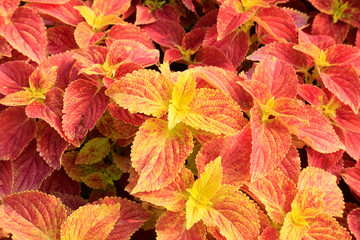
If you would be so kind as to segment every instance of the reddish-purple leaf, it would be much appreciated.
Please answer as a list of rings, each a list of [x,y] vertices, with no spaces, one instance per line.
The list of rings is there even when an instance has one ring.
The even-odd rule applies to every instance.
[[[11,18],[11,22],[9,24],[5,24],[3,19],[0,17],[0,32],[13,47],[34,61],[38,63],[45,59],[46,55],[46,49],[47,43],[46,32],[44,24],[42,18],[36,14],[34,10],[26,7],[18,7],[14,13]]]
[[[37,127],[35,137],[37,141],[37,149],[40,155],[45,161],[48,165],[55,169],[60,169],[61,166],[60,161],[62,155],[65,151],[69,144],[68,142],[61,137],[57,131],[44,121],[37,122]]]
[[[214,66],[222,68],[226,70],[235,72],[235,69],[233,64],[232,63],[220,49],[213,47],[202,47],[196,54],[195,56],[194,63],[189,66],[189,68],[191,68],[197,66]]]
[[[0,160],[8,160],[15,159],[20,153],[28,144],[33,138],[35,134],[36,125],[34,119],[29,119],[26,115],[24,109],[25,108],[11,107],[0,112]]]
[[[80,194],[80,183],[78,182],[73,181],[66,173],[63,167],[59,170],[56,170],[52,172],[50,176],[49,176],[42,182],[40,188],[39,186],[39,191],[41,191],[50,194],[59,193],[66,194],[70,194],[75,196],[79,196]]]
[[[155,15],[158,19],[163,20],[169,20],[171,21],[180,22],[180,17],[178,11],[174,5],[170,4],[166,4],[162,6],[162,7],[155,10]]]
[[[37,141],[33,140],[16,159],[12,160],[13,179],[14,179],[12,192],[18,192],[20,191],[37,189],[40,185],[43,180],[50,175],[53,170],[53,168],[48,165],[39,154],[36,150],[36,142]]]
[[[327,49],[327,54],[326,61],[330,63],[335,65],[338,64],[349,64],[350,66],[352,63],[357,70],[359,65],[360,59],[360,49],[356,47],[350,45],[342,44],[337,44]]]
[[[360,106],[360,82],[358,74],[356,70],[353,66],[349,65],[345,65],[343,66],[331,66],[326,68],[321,71],[319,71],[321,79],[324,83],[327,88],[339,98],[342,102],[351,107],[355,114],[357,114]]]
[[[23,87],[29,87],[29,83],[28,80],[33,71],[35,70],[33,66],[29,64],[24,61],[11,61],[0,65],[0,93],[6,95],[20,91],[24,90]]]
[[[87,131],[93,129],[96,123],[101,116],[104,112],[109,102],[109,97],[106,96],[104,92],[106,87],[100,89],[89,81],[80,79],[73,82],[66,88],[64,96],[63,123],[63,128],[65,132],[65,135],[71,139],[78,138],[82,138],[86,135]]]
[[[10,194],[12,191],[13,180],[12,161],[0,161],[0,183],[1,181],[0,188],[0,199],[2,199],[3,194],[6,195]]]
[[[80,207],[85,205],[88,204],[88,201],[78,196],[70,194],[65,194],[58,192],[53,192],[52,194],[61,200],[62,203],[69,208],[74,211]]]
[[[160,20],[155,23],[143,26],[143,28],[148,35],[156,42],[162,46],[171,48],[177,45],[180,46],[183,38],[185,35],[185,31],[183,27],[179,23],[172,21],[171,21]]]
[[[70,26],[66,25],[58,25],[60,26],[55,26],[47,29],[47,33],[48,41],[47,51],[51,54],[56,54],[66,52],[66,51],[78,48],[74,36],[74,28]]]
[[[40,12],[40,13],[49,15],[56,18],[65,23],[70,25],[75,26],[84,20],[83,19],[83,18],[79,12],[79,11],[73,8],[75,6],[80,6],[84,5],[83,1],[79,0],[70,0],[63,4],[57,4],[35,3],[31,3],[27,4],[27,6],[35,9]]]
[[[308,26],[308,22],[309,16],[305,13],[299,11],[295,9],[290,8],[282,7],[282,10],[288,13],[292,18],[296,26],[297,30],[300,30]]]

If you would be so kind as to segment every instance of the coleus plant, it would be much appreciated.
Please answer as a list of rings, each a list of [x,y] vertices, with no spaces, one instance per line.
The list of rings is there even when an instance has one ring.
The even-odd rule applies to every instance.
[[[115,0],[3,0],[0,6],[0,238],[12,239],[247,239],[273,240],[278,239],[360,239],[360,114],[360,54],[359,5],[357,1],[343,0],[208,0],[143,1]]]

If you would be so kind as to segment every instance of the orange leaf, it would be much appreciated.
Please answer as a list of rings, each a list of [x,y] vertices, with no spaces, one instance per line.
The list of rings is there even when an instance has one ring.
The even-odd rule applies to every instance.
[[[69,213],[69,209],[64,206],[59,198],[35,191],[28,191],[24,192],[21,192],[6,196],[3,198],[2,203],[3,204],[0,208],[0,224],[3,229],[12,233],[14,238],[19,239],[60,239],[60,228],[65,221]]]
[[[260,223],[256,205],[244,194],[238,191],[237,188],[230,185],[222,185],[215,197],[211,199],[212,207],[208,209],[204,217],[204,221],[207,226],[216,226],[220,229],[220,233],[229,240],[253,240],[258,239]]]
[[[111,146],[108,139],[99,137],[100,138],[96,138],[92,139],[85,144],[81,149],[77,157],[75,164],[83,164],[87,165],[95,163],[100,161],[104,158],[106,157],[110,150]]]
[[[337,180],[336,176],[335,176],[330,173],[318,168],[312,167],[308,167],[301,172],[298,183],[298,187],[300,191],[310,186],[316,187],[320,189],[324,192],[324,199],[325,207],[324,212],[332,216],[342,217],[343,213],[343,210],[345,206],[344,199],[341,189],[337,186]]]
[[[105,240],[109,234],[113,229],[116,222],[120,216],[120,203],[113,205],[102,204],[100,205],[86,205],[78,209],[71,214],[64,223],[61,228],[61,240],[71,240],[75,239],[84,240]]]
[[[161,215],[157,222],[156,226],[157,240],[175,240],[179,239],[188,240],[205,240],[206,234],[205,225],[201,222],[199,222],[194,225],[190,229],[186,229],[185,224],[186,226],[186,218],[184,212],[173,212],[167,211]]]
[[[171,131],[168,128],[168,124],[165,120],[151,118],[145,121],[136,134],[132,147],[131,156],[132,164],[135,169],[140,175],[138,182],[134,189],[132,190],[132,194],[137,192],[158,190],[170,184],[181,170],[181,168],[187,156],[191,153],[193,146],[193,140],[190,130],[180,125],[175,126]]]
[[[156,117],[161,117],[167,112],[170,98],[172,93],[173,83],[158,72],[150,70],[138,70],[115,82],[106,90],[106,94],[115,100],[116,103],[122,107],[129,109],[130,113],[143,113],[148,115],[152,115]]]
[[[258,180],[250,185],[250,191],[254,193],[259,200],[264,204],[268,215],[270,216],[273,221],[278,223],[282,223],[287,212],[291,212],[291,203],[295,197],[297,192],[295,183],[291,179],[285,176],[280,170],[276,169],[271,172],[265,177]]]

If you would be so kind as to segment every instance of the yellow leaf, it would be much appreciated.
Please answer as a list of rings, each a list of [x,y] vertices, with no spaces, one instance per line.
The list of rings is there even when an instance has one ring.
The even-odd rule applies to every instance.
[[[86,6],[76,6],[73,8],[79,11],[79,12],[85,19],[88,24],[93,27],[95,24],[96,15],[92,9]]]

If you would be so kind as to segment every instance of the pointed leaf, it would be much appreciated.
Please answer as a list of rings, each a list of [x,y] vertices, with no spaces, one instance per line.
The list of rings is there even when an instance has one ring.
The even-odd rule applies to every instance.
[[[325,154],[320,153],[316,151],[311,148],[306,148],[308,162],[308,166],[324,169],[326,171],[330,170],[341,158],[343,155],[344,151],[342,150],[337,151],[337,152]]]
[[[96,123],[104,112],[109,102],[109,98],[104,94],[105,87],[98,89],[95,85],[88,81],[80,79],[73,82],[66,88],[64,96],[64,107],[63,126],[65,133],[65,135],[71,139],[78,138],[82,138],[86,135],[87,131],[93,129]]]
[[[94,32],[94,31],[90,25],[85,22],[82,22],[77,25],[77,26],[74,33],[74,37],[76,42],[79,46],[81,48],[87,48],[85,47],[96,45],[106,34],[106,32]]]
[[[330,47],[335,45],[336,44],[335,40],[331,36],[325,35],[311,35],[306,33],[302,31],[299,31],[299,43],[311,43],[317,46],[319,49],[324,50],[325,50]]]
[[[360,168],[356,167],[352,167],[348,168],[345,168],[345,169],[341,171],[341,175],[346,183],[347,183],[356,196],[360,196],[360,190],[359,186],[360,182]]]
[[[29,79],[29,84],[31,89],[35,89],[44,92],[48,91],[51,87],[53,87],[56,81],[57,77],[57,67],[48,67],[44,68],[37,68],[31,75]]]
[[[93,8],[96,15],[98,15],[103,14],[104,16],[109,15],[119,15],[123,13],[130,7],[131,1],[129,0],[114,0],[105,2],[101,0],[95,0],[92,6],[92,10]]]
[[[335,23],[334,24],[333,17],[322,12],[318,14],[314,17],[313,24],[312,23],[311,33],[314,35],[326,35],[330,36],[334,38],[337,44],[342,44],[345,39],[347,35],[349,28],[348,24],[344,23],[343,21],[339,21]]]
[[[227,95],[223,93],[218,90],[210,89],[198,89],[195,96],[193,100],[189,105],[189,109],[183,122],[184,123],[194,128],[203,130],[218,134],[225,133],[223,134],[231,135],[235,133],[241,129],[246,125],[246,121],[243,116],[239,106]]]
[[[40,13],[49,15],[58,19],[66,24],[68,24],[72,26],[76,26],[78,24],[83,21],[83,19],[80,13],[73,7],[76,6],[80,6],[85,4],[80,0],[69,0],[65,3],[61,4],[54,4],[38,3],[32,2],[34,3],[28,3],[27,6],[28,6],[35,9],[40,12]]]
[[[104,203],[108,205],[115,205],[120,203],[120,216],[116,222],[114,228],[106,238],[108,240],[129,240],[133,233],[137,230],[142,226],[145,221],[149,219],[150,215],[148,211],[144,210],[144,208],[138,203],[129,200],[125,198],[123,199],[119,197],[106,197],[103,199],[101,199],[93,204],[102,204]]]
[[[44,24],[42,20],[32,9],[25,7],[18,7],[14,13],[11,18],[11,22],[8,24],[0,23],[0,32],[13,47],[34,61],[38,63],[45,59],[46,55],[46,51],[47,41],[45,28]],[[0,18],[0,22],[5,21]]]
[[[100,161],[104,158],[106,157],[110,150],[111,145],[110,144],[108,139],[106,138],[93,138],[84,145],[81,149],[77,157],[75,164],[82,164],[89,165]]]
[[[0,159],[4,160],[8,160],[15,159],[34,137],[36,128],[35,120],[27,117],[23,108],[14,107],[10,107],[0,112]]]
[[[156,227],[157,239],[160,240],[184,239],[185,240],[204,240],[206,236],[206,232],[204,224],[201,222],[196,223],[193,227],[188,230],[185,228],[186,222],[186,217],[184,212],[173,212],[167,211],[161,215],[161,217],[157,220]]]
[[[228,239],[254,240],[258,238],[260,225],[259,224],[259,219],[256,206],[246,195],[238,191],[235,187],[228,185],[223,185],[212,200],[213,207],[209,208],[204,218],[204,221],[207,226],[217,226],[220,230],[221,235],[222,235]]]
[[[295,183],[291,179],[286,176],[279,170],[275,169],[269,173],[266,177],[262,178],[255,182],[251,183],[250,187],[250,191],[255,194],[258,199],[264,204],[268,215],[270,216],[273,221],[281,224],[285,217],[286,213],[291,211],[291,203],[295,197],[297,191]]]
[[[332,66],[328,67],[320,72],[320,76],[326,87],[340,99],[344,103],[351,107],[355,114],[357,114],[360,106],[360,83],[358,74],[355,68],[349,64],[345,66]]]
[[[6,95],[4,98],[0,99],[0,104],[7,106],[25,106],[31,103],[32,98],[31,100],[32,95],[30,91],[19,91]]]
[[[150,70],[139,70],[113,83],[106,92],[107,95],[114,99],[117,104],[124,108],[129,109],[130,113],[134,113],[138,112],[157,117],[163,116],[167,111],[169,100],[171,97],[173,83],[158,72]]]
[[[60,228],[65,221],[69,213],[68,209],[64,206],[58,198],[36,191],[27,191],[25,192],[17,193],[3,197],[3,204],[0,208],[0,223],[2,227],[13,234],[17,239],[60,239]]]
[[[289,151],[277,167],[288,177],[296,183],[298,182],[298,178],[301,170],[301,160],[298,152],[296,148],[292,145],[290,145]]]
[[[289,212],[286,216],[284,222],[284,223],[280,231],[280,235],[279,239],[282,240],[286,240],[290,239],[293,240],[298,239],[302,239],[305,235],[308,230],[309,229],[305,226],[301,225],[297,225],[293,223],[291,212]]]
[[[52,55],[53,55],[65,52],[69,50],[75,49],[78,48],[74,37],[74,28],[70,26],[66,25],[59,25],[47,29],[47,33],[48,41],[47,51]]]
[[[251,167],[251,171],[252,177],[251,181],[253,182],[260,178],[265,176],[269,172],[279,165],[279,164],[285,156],[289,149],[290,145],[290,133],[287,127],[282,123],[278,120],[274,119],[267,120],[266,122],[262,122],[259,110],[256,105],[251,111],[251,115],[252,117],[251,122],[252,134],[253,138],[252,142]]]
[[[360,231],[359,227],[360,221],[360,208],[359,208],[352,210],[348,216],[347,219],[349,226],[349,227],[351,231],[355,236],[358,240],[360,237]]]
[[[194,177],[190,170],[189,170],[182,166],[181,171],[169,185],[162,189],[148,192],[140,192],[133,194],[142,200],[158,206],[165,207],[168,211],[179,212],[185,208],[185,204],[188,199],[186,189],[191,188],[194,182]],[[127,191],[131,192],[135,186],[139,177],[134,170],[130,172],[129,184],[126,188]]]
[[[120,216],[120,204],[110,205],[104,204],[99,205],[88,205],[81,207],[72,213],[66,220],[61,227],[61,239],[64,240],[78,239],[101,240],[105,240],[111,231],[112,231],[117,220]]]
[[[62,194],[75,196],[79,196],[80,194],[80,183],[73,181],[67,174],[64,169],[64,168],[59,169],[61,170],[57,170],[53,171],[51,175],[44,180],[39,188],[39,191],[46,192],[44,193],[54,194],[60,198],[62,200],[63,198],[59,196]],[[67,203],[63,201],[64,204],[70,207]],[[78,208],[79,207],[76,208],[72,210],[74,210]]]
[[[283,61],[276,59],[269,60],[265,59],[267,60],[262,61],[257,66],[253,75],[252,80],[258,81],[265,85],[271,90],[271,94],[275,97],[275,99],[283,97],[294,99],[297,93],[297,88],[298,82],[296,74],[291,65],[290,65]]]
[[[125,122],[121,120],[114,118],[110,115],[106,114],[104,114],[97,123],[96,127],[99,131],[101,133],[106,137],[110,138],[113,140],[123,139],[127,139],[134,136],[137,131],[138,131],[138,127],[133,125],[133,124]]]
[[[246,80],[242,81],[238,81],[237,83],[241,86],[253,97],[254,101],[256,103],[265,105],[272,96],[271,94],[271,90],[264,84],[258,81]]]
[[[195,66],[214,66],[222,68],[229,71],[235,71],[234,65],[232,63],[220,49],[214,47],[208,46],[207,47],[203,47],[198,51],[197,52],[195,56],[194,63],[189,66],[189,68],[191,68]]]
[[[0,79],[1,77],[0,86],[0,93],[6,95],[20,91],[24,90],[23,87],[29,87],[29,83],[28,80],[32,72],[35,70],[33,66],[23,61],[11,61],[0,65]]]
[[[336,216],[341,217],[343,213],[344,206],[344,198],[341,190],[338,186],[336,182],[336,177],[330,173],[318,168],[312,167],[308,167],[302,171],[299,177],[298,186],[300,191],[310,186],[316,187],[320,189],[324,192],[324,196],[323,200],[325,204],[324,212],[332,216]]]
[[[131,157],[132,159],[132,165],[139,174],[140,176],[137,184],[132,193],[144,191],[158,190],[170,184],[175,178],[181,169],[180,167],[184,162],[187,156],[191,153],[193,146],[192,134],[188,129],[181,126],[176,126],[170,131],[168,128],[166,121],[158,119],[148,119],[139,129],[139,130],[135,137],[132,147]]]
[[[200,173],[204,172],[206,165],[217,157],[221,155],[221,160],[223,171],[223,176],[222,183],[240,187],[244,184],[249,183],[251,177],[250,172],[250,167],[251,141],[252,141],[250,124],[248,124],[238,133],[232,136],[214,139],[202,147],[196,157],[196,164],[198,169]]]

